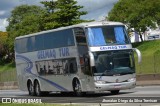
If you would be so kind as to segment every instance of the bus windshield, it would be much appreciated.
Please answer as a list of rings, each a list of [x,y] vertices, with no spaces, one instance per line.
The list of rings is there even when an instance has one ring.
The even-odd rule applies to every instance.
[[[106,76],[121,75],[131,74],[135,73],[134,62],[134,60],[132,50],[128,50],[130,51],[107,51],[95,52],[93,53],[95,60],[94,76],[95,75],[102,75]]]
[[[120,25],[122,26],[112,25],[113,26],[109,25],[111,26],[101,26],[91,27],[87,28],[88,42],[90,47],[91,46],[103,46],[115,44],[127,44],[129,43],[129,39],[128,39],[126,31],[124,26]]]

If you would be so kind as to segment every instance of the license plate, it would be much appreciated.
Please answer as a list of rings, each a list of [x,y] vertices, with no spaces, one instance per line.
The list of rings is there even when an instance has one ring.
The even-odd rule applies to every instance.
[[[114,88],[121,88],[121,85],[114,85]]]

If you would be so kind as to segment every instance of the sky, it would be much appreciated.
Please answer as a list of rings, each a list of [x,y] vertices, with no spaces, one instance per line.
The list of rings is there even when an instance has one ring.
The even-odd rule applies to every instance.
[[[77,4],[85,7],[81,10],[87,11],[88,13],[87,15],[80,17],[83,19],[89,19],[102,20],[106,17],[108,13],[112,8],[113,6],[118,0],[75,0],[79,3]],[[14,8],[15,7],[23,4],[34,5],[42,6],[39,2],[44,0],[42,0],[0,0],[0,31],[4,31],[7,29],[5,28],[8,24],[7,18],[9,18],[11,14],[11,12]],[[49,0],[45,0],[46,1],[51,1]]]

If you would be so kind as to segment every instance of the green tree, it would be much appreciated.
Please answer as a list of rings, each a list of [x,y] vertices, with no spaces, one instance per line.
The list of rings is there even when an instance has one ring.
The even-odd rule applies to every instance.
[[[7,29],[8,35],[7,44],[10,52],[13,53],[14,53],[14,41],[15,37],[20,36],[21,36],[33,33],[38,32],[45,30],[56,28],[64,26],[67,26],[79,23],[85,21],[80,19],[80,16],[88,13],[84,11],[80,11],[81,8],[83,8],[83,6],[79,6],[75,4],[77,4],[77,1],[71,0],[58,0],[56,1],[45,1],[41,2],[44,6],[44,8],[39,6],[31,5],[33,6],[26,5],[22,5],[15,8],[14,9],[11,13],[11,15],[8,19],[9,24],[6,29]]]
[[[31,5],[33,6],[26,5],[23,5],[19,6],[15,8],[14,9],[11,13],[11,15],[8,19],[9,24],[6,28],[9,35],[7,36],[9,36],[7,40],[8,42],[8,46],[10,50],[10,52],[13,52],[14,50],[14,41],[15,37],[24,35],[33,33],[38,32],[44,30],[43,23],[43,19],[42,19],[44,14],[46,13],[46,10],[43,8],[39,6]]]
[[[7,40],[8,38],[8,34],[9,33],[5,32],[0,31],[0,64],[3,64],[1,63],[6,64],[4,63],[11,61],[9,60],[13,60],[10,58],[10,56],[11,55],[8,48]]]
[[[46,29],[50,29],[67,26],[80,23],[85,21],[86,20],[81,20],[80,17],[81,15],[85,15],[88,13],[85,11],[80,11],[81,7],[82,8],[84,7],[82,6],[77,5],[77,1],[73,0],[59,0],[55,1],[45,1],[41,2],[46,8],[48,12],[47,13],[44,18],[45,24],[44,22],[45,28]]]
[[[14,37],[27,34],[36,32],[41,31],[43,30],[42,17],[45,13],[46,12],[45,9],[39,6],[31,5],[33,6],[26,5],[22,5],[17,7],[11,12],[11,16],[8,18],[9,26],[8,25],[7,30],[9,33],[12,32],[12,37],[14,33]]]
[[[56,8],[55,5],[56,7],[56,2],[54,2],[53,0],[51,1],[42,1],[39,3],[43,4],[48,13],[54,13],[54,12]]]
[[[128,25],[129,28],[133,28],[139,33],[141,40],[142,41],[143,41],[142,37],[142,33],[144,33],[147,29],[148,27],[153,28],[157,27],[156,26],[156,23],[160,25],[160,1],[158,0],[151,0],[153,1],[147,0],[119,0],[114,6],[112,10],[109,13],[107,18],[111,21],[120,21]]]

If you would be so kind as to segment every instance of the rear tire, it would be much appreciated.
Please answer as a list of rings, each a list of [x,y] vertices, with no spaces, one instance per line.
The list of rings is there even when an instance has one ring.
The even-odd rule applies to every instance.
[[[114,90],[109,92],[112,92],[110,93],[114,95],[119,94],[119,90]]]
[[[31,81],[29,81],[28,84],[28,91],[30,96],[35,96],[34,86],[33,85]]]
[[[42,96],[42,94],[39,83],[37,80],[35,83],[35,90],[34,88],[36,96]]]
[[[38,81],[35,81],[35,86],[34,91],[35,89],[35,95],[38,96],[44,96],[49,94],[51,92],[46,92],[48,91],[44,92],[46,91],[42,92]]]

